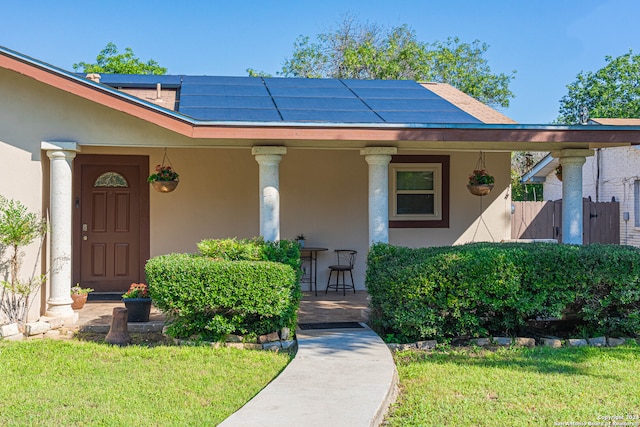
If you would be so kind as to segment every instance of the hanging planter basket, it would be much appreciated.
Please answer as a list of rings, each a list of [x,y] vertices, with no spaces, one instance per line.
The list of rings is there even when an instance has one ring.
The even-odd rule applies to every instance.
[[[153,187],[157,191],[163,193],[168,193],[175,190],[179,182],[179,174],[173,170],[170,160],[167,154],[167,149],[165,148],[162,164],[157,165],[155,169],[155,173],[149,176],[147,180]]]
[[[469,176],[469,181],[467,187],[471,194],[478,196],[484,196],[490,193],[494,186],[494,177],[490,175],[487,171],[485,163],[484,153],[480,152],[479,158],[474,170]]]
[[[180,181],[174,180],[176,181],[156,181],[152,182],[152,185],[155,190],[162,193],[167,193],[171,192],[175,190],[179,182]]]
[[[484,196],[489,194],[493,188],[495,186],[492,184],[482,184],[478,185],[467,185],[467,187],[471,194],[478,196]]]

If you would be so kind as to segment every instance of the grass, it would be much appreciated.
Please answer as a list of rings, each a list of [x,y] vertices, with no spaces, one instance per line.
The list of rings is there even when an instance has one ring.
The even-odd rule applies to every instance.
[[[596,348],[590,347],[553,349],[542,347],[531,349],[521,348],[501,349],[494,351],[474,349],[458,350],[452,349],[429,352],[403,352],[395,354],[401,385],[400,397],[387,416],[386,426],[523,426],[586,425],[612,425],[616,422],[640,427],[640,382],[637,377],[640,370],[640,347],[635,345],[612,348]]]
[[[283,370],[291,359],[289,354],[221,348],[156,345],[152,346],[135,345],[123,348],[95,342],[81,341],[36,340],[19,342],[0,342],[0,425],[59,426],[86,426],[90,425],[111,426],[152,426],[169,425],[192,426],[216,425],[242,406]]]

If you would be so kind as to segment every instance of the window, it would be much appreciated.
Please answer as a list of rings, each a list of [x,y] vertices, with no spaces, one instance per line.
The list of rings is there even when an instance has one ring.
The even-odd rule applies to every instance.
[[[128,183],[124,177],[116,172],[106,172],[96,179],[94,183],[94,187],[128,187]]]
[[[440,219],[441,215],[440,202],[440,192],[435,189],[440,187],[441,175],[441,168],[439,164],[408,164],[410,165],[392,166],[392,187],[395,191],[392,206],[392,219],[422,219],[426,220],[435,219]]]
[[[390,228],[449,228],[449,156],[418,156],[402,155],[393,157],[390,166]]]

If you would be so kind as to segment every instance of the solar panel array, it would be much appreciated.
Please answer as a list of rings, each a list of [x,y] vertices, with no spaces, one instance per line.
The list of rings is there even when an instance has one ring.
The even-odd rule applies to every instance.
[[[242,77],[186,76],[106,75],[101,75],[101,82],[115,88],[134,87],[155,87],[156,83],[161,83],[164,87],[179,88],[176,110],[185,115],[201,121],[299,122],[350,123],[370,123],[469,124],[482,122],[416,82],[407,80],[362,80]]]

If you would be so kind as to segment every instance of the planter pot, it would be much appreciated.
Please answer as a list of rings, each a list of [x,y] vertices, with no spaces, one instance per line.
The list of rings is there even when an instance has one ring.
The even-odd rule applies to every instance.
[[[155,181],[151,183],[153,187],[156,191],[163,193],[166,193],[171,192],[175,190],[179,182],[180,181]]]
[[[299,239],[298,241],[297,239],[298,245],[299,243],[300,248],[304,248],[305,244],[305,240],[303,239]]]
[[[86,302],[88,297],[88,293],[83,293],[85,294],[71,294],[71,298],[73,302],[72,301],[71,308],[74,310],[78,310],[82,309]]]
[[[493,185],[487,184],[483,185],[467,185],[467,187],[471,193],[471,194],[479,196],[483,196],[488,194],[492,191]]]
[[[151,298],[124,298],[123,301],[128,312],[128,322],[148,322],[150,313],[151,305]]]

